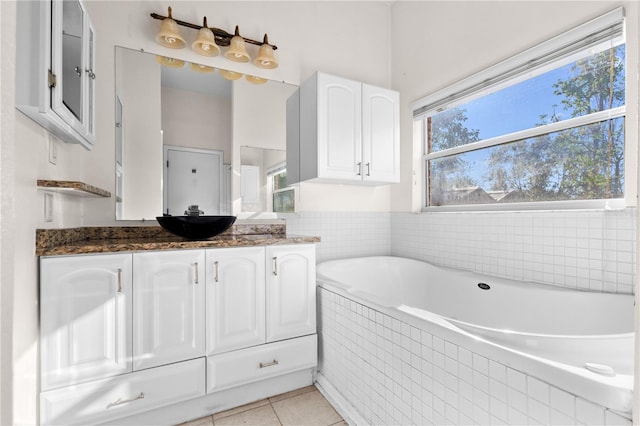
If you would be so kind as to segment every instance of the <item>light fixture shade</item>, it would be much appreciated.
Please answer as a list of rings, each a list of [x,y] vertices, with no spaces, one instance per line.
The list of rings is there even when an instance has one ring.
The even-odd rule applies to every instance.
[[[274,52],[272,46],[268,44],[268,38],[266,34],[265,34],[263,42],[259,49],[258,56],[254,59],[253,63],[260,68],[271,69],[277,68],[279,65],[274,56]]]
[[[180,68],[184,66],[185,65],[185,61],[177,59],[159,55],[156,56],[156,61],[162,65],[165,66],[173,68]]]
[[[264,84],[268,81],[264,78],[259,77],[250,75],[246,75],[246,77],[245,77],[247,81],[253,84],[259,85]]]
[[[205,73],[211,73],[215,71],[215,68],[210,66],[202,65],[203,64],[190,63],[190,68],[195,71]]]
[[[245,63],[250,61],[250,57],[247,52],[244,39],[239,35],[239,29],[237,25],[235,29],[235,34],[230,41],[229,49],[227,51],[224,55],[226,58],[232,61]]]
[[[192,49],[197,53],[201,55],[211,57],[216,56],[220,54],[220,49],[215,42],[215,38],[213,33],[207,26],[206,16],[204,19],[203,27],[199,31],[198,36],[196,40],[192,45]]]
[[[221,69],[220,72],[223,77],[228,80],[236,80],[240,79],[243,75],[244,74],[228,70]]]
[[[169,6],[169,16],[162,21],[160,30],[156,36],[156,41],[160,44],[165,47],[171,48],[180,49],[185,47],[186,43],[183,37],[179,34],[178,25],[172,18],[171,13],[171,9]]]

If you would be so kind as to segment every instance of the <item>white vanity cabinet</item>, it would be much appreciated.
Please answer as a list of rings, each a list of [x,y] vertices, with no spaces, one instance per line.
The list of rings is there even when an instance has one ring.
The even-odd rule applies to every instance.
[[[66,142],[82,144],[86,149],[91,149],[95,142],[95,81],[96,77],[95,62],[95,33],[86,9],[80,0],[45,0],[41,1],[21,1],[17,3],[16,68],[21,71],[16,81],[16,107],[30,118]]]
[[[331,183],[350,183],[376,185],[399,182],[400,151],[399,146],[399,96],[398,92],[327,74],[318,72],[302,84],[287,108],[287,149],[298,154],[298,158],[288,158],[288,167],[293,169],[293,178],[287,183],[296,183],[296,175],[302,181],[313,181]],[[295,111],[295,106],[299,101],[299,109]],[[299,121],[299,128],[294,124]]]
[[[247,248],[209,249],[206,253],[207,264],[206,293],[207,354],[211,355],[265,343],[265,247],[245,247]]]
[[[108,254],[102,255],[53,257],[42,259],[40,268],[41,282],[40,290],[41,356],[41,389],[46,390],[130,372],[132,368],[131,360],[132,270],[132,254]]]
[[[266,258],[268,266],[268,271],[266,284],[267,312],[267,329],[266,336],[267,342],[271,342],[309,334],[316,332],[316,296],[315,246],[308,246],[289,245],[285,246],[266,246]]]
[[[317,365],[317,338],[315,326],[315,246],[310,244],[152,251],[129,253],[44,257],[40,259],[41,317],[41,375],[40,424],[93,424],[104,423],[127,424],[171,424],[186,420],[194,411],[209,412],[223,401],[230,407],[268,396],[269,389],[292,390],[313,383],[312,369]]]
[[[133,369],[137,370],[204,356],[205,352],[205,250],[173,250],[169,251],[133,253]]]

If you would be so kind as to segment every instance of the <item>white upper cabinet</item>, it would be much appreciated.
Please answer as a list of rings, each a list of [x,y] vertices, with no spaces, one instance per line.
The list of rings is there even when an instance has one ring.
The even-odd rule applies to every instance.
[[[315,247],[311,245],[292,245],[288,246],[266,246],[267,279],[266,284],[266,315],[267,321],[266,340],[269,342],[316,333],[316,296]]]
[[[373,86],[323,73],[317,73],[301,85],[299,91],[289,103],[287,111],[287,150],[298,154],[298,160],[292,156],[288,160],[287,168],[293,170],[289,184],[308,180],[330,183],[350,183],[376,185],[399,182],[399,92]],[[299,110],[295,109],[299,96]]]
[[[17,50],[16,105],[20,111],[66,142],[82,144],[86,149],[91,149],[95,142],[95,85],[96,73],[94,65],[95,61],[95,33],[88,14],[82,2],[78,0],[49,0],[47,1],[20,1],[17,5]]]
[[[399,126],[399,92],[364,84],[362,88],[362,168],[362,177],[365,182],[382,182],[395,183],[400,182],[400,174],[399,161],[400,157]]]
[[[132,371],[131,358],[132,272],[132,254],[110,254],[102,255],[44,258],[41,262],[40,306],[41,342],[41,388],[45,390],[125,373]]]
[[[177,251],[134,253],[133,257],[134,295],[133,322],[133,369],[137,370],[204,356],[205,350],[205,250],[181,250]]]
[[[215,249],[206,251],[207,267],[207,288],[206,292],[207,306],[206,312],[207,336],[207,355],[214,354],[241,348],[263,344],[265,340],[265,252],[263,247],[249,247],[245,248]]]

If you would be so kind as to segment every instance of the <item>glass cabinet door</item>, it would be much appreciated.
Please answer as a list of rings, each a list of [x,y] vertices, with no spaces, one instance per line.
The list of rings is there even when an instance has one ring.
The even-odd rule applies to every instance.
[[[83,11],[79,2],[75,1],[62,1],[62,14],[62,102],[73,116],[83,124],[83,74],[85,71],[83,65]]]

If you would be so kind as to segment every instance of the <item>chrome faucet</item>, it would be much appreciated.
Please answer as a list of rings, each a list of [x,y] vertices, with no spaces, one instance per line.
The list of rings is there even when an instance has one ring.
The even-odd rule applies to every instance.
[[[200,210],[198,205],[189,205],[185,211],[184,214],[190,216],[199,216],[204,214],[204,211]]]

